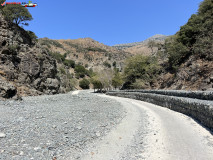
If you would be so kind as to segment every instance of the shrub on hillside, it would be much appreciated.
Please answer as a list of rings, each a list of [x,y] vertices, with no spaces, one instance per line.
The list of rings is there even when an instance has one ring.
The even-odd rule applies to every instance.
[[[79,82],[79,86],[83,89],[89,89],[90,82],[86,79],[85,78]]]
[[[46,45],[49,49],[51,46],[49,45],[52,45],[59,48],[64,48],[63,45],[58,42],[54,40],[46,39],[42,39],[41,42],[42,45]]]
[[[106,50],[104,49],[99,48],[95,47],[88,47],[90,48],[85,48],[86,50],[96,52],[96,51],[99,52],[106,52]]]
[[[179,65],[185,61],[190,54],[190,51],[186,46],[181,43],[177,41],[177,36],[171,36],[173,37],[168,38],[165,43],[165,51],[167,55],[168,53],[168,59],[169,67],[172,69],[176,71],[177,70]]]
[[[30,37],[32,41],[36,41],[37,42],[38,41],[37,37],[38,38],[35,33],[31,31],[27,31],[27,32]]]
[[[84,66],[80,65],[76,65],[74,71],[75,69],[76,77],[77,78],[84,78],[87,74],[88,76],[88,73]]]
[[[65,60],[66,54],[62,55],[58,52],[52,52],[48,50],[49,54],[55,59],[56,59],[58,63],[62,63],[66,66],[68,67],[75,68],[75,61],[66,59]]]
[[[66,74],[66,72],[64,68],[62,67],[60,67],[59,70],[61,74]]]
[[[48,46],[46,47],[51,48],[51,46],[47,41],[43,40],[42,40],[40,44],[44,46]]]
[[[57,62],[61,63],[65,61],[65,57],[58,52],[53,52],[49,51],[49,53],[53,58],[57,60]]]
[[[111,64],[106,61],[102,64],[106,67],[109,68],[111,68]]]
[[[75,61],[71,60],[69,60],[65,59],[63,62],[64,65],[72,68],[75,68]]]

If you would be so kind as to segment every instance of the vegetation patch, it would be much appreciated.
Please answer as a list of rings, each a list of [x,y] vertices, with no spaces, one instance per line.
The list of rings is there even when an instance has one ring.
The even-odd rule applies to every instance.
[[[89,89],[90,82],[86,79],[85,78],[79,82],[79,86],[83,89]]]
[[[54,40],[46,39],[42,39],[41,41],[41,45],[45,45],[49,48],[51,48],[51,44],[52,45],[58,48],[62,48],[63,49],[64,48],[63,45],[58,42]]]

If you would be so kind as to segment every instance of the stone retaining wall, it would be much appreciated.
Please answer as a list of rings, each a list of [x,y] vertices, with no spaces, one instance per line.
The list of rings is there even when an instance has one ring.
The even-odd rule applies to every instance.
[[[122,90],[118,92],[135,92],[146,93],[150,93],[164,95],[180,97],[192,98],[206,100],[213,100],[213,91],[192,91],[176,90]],[[110,91],[113,92],[117,92],[115,91]]]
[[[159,93],[157,94],[147,93],[137,92],[133,92],[133,90],[131,91],[115,91],[107,92],[107,95],[129,98],[140,100],[155,104],[161,106],[166,107],[170,109],[187,115],[193,118],[199,122],[206,127],[213,131],[213,101],[206,100],[202,100],[190,98],[180,97],[164,95],[162,95],[158,94],[162,91],[155,91]],[[172,93],[173,91],[171,92],[167,91],[164,93]],[[183,92],[179,94],[184,94],[184,91],[180,91]]]

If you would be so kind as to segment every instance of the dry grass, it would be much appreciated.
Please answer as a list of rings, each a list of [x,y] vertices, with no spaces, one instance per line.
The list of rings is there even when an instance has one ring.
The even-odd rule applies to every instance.
[[[4,71],[0,70],[0,75],[5,76],[6,75]]]

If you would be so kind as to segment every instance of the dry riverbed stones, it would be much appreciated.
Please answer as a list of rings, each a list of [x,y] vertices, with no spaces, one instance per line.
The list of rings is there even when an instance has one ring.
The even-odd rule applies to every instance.
[[[113,100],[105,98],[102,98],[88,91],[83,91],[76,95],[72,95],[72,93],[48,96],[29,97],[25,97],[23,101],[16,101],[12,100],[8,101],[0,101],[0,160],[8,160],[12,159],[19,160],[26,160],[31,159],[38,160],[42,160],[46,159],[51,160],[55,158],[60,159],[80,159],[83,154],[87,151],[87,146],[105,135],[121,121],[125,115],[125,110],[119,103]]]

